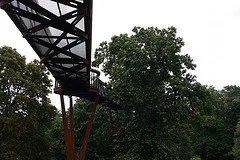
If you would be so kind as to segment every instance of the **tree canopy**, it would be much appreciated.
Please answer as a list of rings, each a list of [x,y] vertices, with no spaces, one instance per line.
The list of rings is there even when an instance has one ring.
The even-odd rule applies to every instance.
[[[55,108],[50,103],[48,95],[51,91],[51,82],[48,77],[48,73],[44,66],[40,65],[38,61],[27,63],[24,57],[19,54],[16,50],[6,46],[1,48],[0,49],[0,131],[0,144],[1,148],[0,153],[0,159],[6,160],[15,159],[24,160],[31,159],[48,159],[49,155],[49,147],[48,138],[45,133],[50,126],[50,122],[55,114]]]
[[[195,69],[196,66],[189,55],[181,53],[181,49],[184,44],[183,39],[177,36],[176,28],[172,27],[166,29],[134,27],[132,35],[124,34],[117,36],[113,36],[110,42],[103,42],[97,50],[96,48],[94,65],[102,68],[102,70],[109,78],[109,94],[115,101],[120,103],[124,109],[121,114],[123,132],[121,154],[122,159],[188,159],[195,157],[199,157],[204,160],[221,159],[233,159],[233,155],[231,151],[233,146],[234,131],[238,121],[239,115],[239,87],[235,86],[227,86],[222,90],[217,90],[212,87],[204,86],[197,82],[191,71]],[[238,156],[238,131],[237,129],[235,143],[234,154]]]
[[[114,36],[109,43],[105,42],[101,43],[99,48],[95,52],[95,60],[93,64],[96,66],[102,66],[102,70],[109,78],[108,84],[110,87],[109,93],[115,100],[120,102],[124,110],[121,116],[124,133],[122,149],[125,159],[187,159],[191,157],[190,136],[189,113],[192,109],[189,103],[189,98],[192,93],[191,84],[195,82],[195,77],[188,72],[195,69],[195,65],[189,55],[185,54],[181,54],[181,48],[184,44],[183,39],[176,36],[176,28],[172,27],[165,29],[134,27],[132,35],[122,34],[118,36]]]
[[[112,130],[107,108],[103,104],[98,107],[85,159],[114,159],[120,143],[120,159],[133,160],[150,160],[195,160],[199,159],[206,160],[225,160],[240,159],[240,124],[239,120],[240,112],[240,87],[234,85],[225,87],[221,90],[217,90],[213,87],[206,86],[196,81],[196,77],[192,73],[196,66],[188,54],[181,53],[181,49],[184,45],[183,39],[177,36],[177,28],[171,27],[166,29],[134,27],[132,35],[124,34],[113,36],[110,42],[103,42],[96,50],[93,65],[101,68],[103,72],[110,79],[107,83],[107,96],[124,109],[119,111],[118,129]],[[18,54],[16,50],[5,46],[0,49],[0,159],[4,160],[17,159],[21,160],[44,159],[61,160],[66,158],[62,124],[60,115],[51,104],[47,96],[51,91],[51,82],[48,78],[48,73],[45,67],[35,60],[27,64],[24,57]],[[76,151],[79,151],[85,131],[92,106],[91,102],[79,98],[74,105],[75,137]],[[114,112],[113,117],[118,117]]]

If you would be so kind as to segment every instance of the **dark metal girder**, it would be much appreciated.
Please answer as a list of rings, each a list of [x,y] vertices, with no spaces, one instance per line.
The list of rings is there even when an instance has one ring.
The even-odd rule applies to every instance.
[[[81,72],[78,72],[87,66],[80,65],[76,65],[78,66],[75,66],[71,68],[73,71],[79,73],[76,75],[81,75]],[[71,76],[73,74],[69,73],[65,75],[66,78]]]
[[[69,73],[78,75],[82,74],[78,71],[81,70],[81,68],[83,68],[86,66],[82,66],[84,67],[80,66],[82,67],[78,69],[80,70],[73,69],[72,67],[70,68],[68,68],[58,64],[51,64],[50,66],[60,69],[64,72],[62,73]]]
[[[84,3],[74,0],[70,0],[70,4],[75,4],[76,6],[80,6]]]
[[[58,29],[65,31],[57,24],[59,23],[52,20],[47,19],[43,17],[26,11],[16,7],[12,6],[11,7],[13,12],[18,15],[35,21],[40,23],[40,24],[34,27],[27,30],[27,31],[23,33],[23,37],[25,37],[33,33],[43,29],[47,27],[51,26]],[[80,30],[79,34],[73,34],[73,35],[79,36],[80,39],[86,40],[86,33]],[[80,37],[80,32],[81,32],[81,36]]]
[[[3,8],[14,0],[0,0],[0,8],[5,9]]]
[[[64,37],[68,34],[67,32],[63,32],[59,37],[52,45],[56,46],[63,38]],[[43,61],[47,58],[49,54],[52,50],[50,47],[46,52],[45,51],[44,57],[41,58],[41,61]],[[78,23],[78,22],[83,18],[79,16],[77,17],[76,18],[71,24],[74,25]]]
[[[78,75],[76,77],[72,77],[72,79],[77,78],[81,78],[82,80],[86,80],[87,79],[86,75],[82,75],[82,74],[78,72],[78,74],[74,73],[69,73],[67,72],[66,74],[66,71],[54,71],[54,77],[58,79],[58,81],[62,81],[60,80],[71,78],[70,76],[76,74],[74,75]],[[64,75],[65,76],[62,75],[63,73]]]
[[[72,70],[61,65],[57,64],[51,64],[50,66],[57,68],[62,70],[63,73],[67,73],[71,72],[73,74],[77,74],[73,72],[72,71]]]
[[[70,75],[75,74],[76,74],[78,78],[83,78],[81,79],[86,80],[88,75],[86,72],[82,72],[78,71],[74,73],[66,72],[67,71],[63,72],[63,70],[61,71],[54,71],[55,74],[56,72],[55,76],[57,76],[62,77],[63,75],[64,74],[65,74],[64,77],[66,78],[70,78],[72,77],[65,77],[66,73],[67,74],[72,74]],[[57,80],[59,80],[58,78]]]
[[[72,0],[71,1],[69,0],[50,0],[55,2],[58,3],[59,3],[70,6],[71,7],[80,9],[85,8],[86,8],[86,5],[83,3]],[[76,5],[73,4],[74,2],[75,4]]]
[[[38,31],[48,27],[51,26],[52,26],[50,21],[49,21],[45,24],[40,24],[32,28],[28,29],[28,30],[25,34],[24,36],[26,36],[30,34]],[[79,16],[82,18],[83,18],[85,13],[84,12],[80,12],[76,10],[73,11],[68,13],[61,16],[59,17],[61,18],[65,20],[66,20]],[[82,37],[83,40],[86,40],[84,39],[86,38]],[[53,21],[52,23],[54,23]]]
[[[61,49],[65,51],[71,49],[73,47],[74,47],[79,44],[83,42],[82,41],[78,39],[70,43],[65,46],[64,45]],[[57,52],[55,51],[53,52],[46,57],[46,59],[50,58],[60,53]],[[82,61],[86,61],[87,60],[81,57]],[[72,57],[69,55],[68,55],[68,56]],[[73,54],[72,52],[71,54]]]
[[[47,23],[42,23],[34,27],[28,29],[28,30],[24,35],[24,37],[30,35],[30,34],[38,31],[53,25],[50,24],[53,23],[51,19],[50,21],[45,22]],[[73,11],[64,15],[63,15],[59,17],[65,20],[67,20],[75,17],[79,15],[77,14],[78,15],[74,15],[74,13],[79,13],[75,11],[77,10]],[[26,17],[30,19],[33,17],[29,16],[31,17]]]
[[[36,11],[36,12],[41,14],[52,20],[45,21],[44,19],[41,23],[48,25],[49,22],[51,24],[49,25],[60,30],[65,31],[72,34],[77,36],[82,37],[87,40],[88,39],[88,35],[83,31],[76,27],[63,20],[63,19],[59,17],[42,7],[35,3],[31,1],[22,0],[18,0],[18,1],[32,9]],[[39,19],[33,19],[37,21]]]
[[[21,16],[40,23],[40,25],[38,25],[32,28],[28,29],[24,32],[22,33],[24,38],[29,35],[45,28],[49,26],[50,26],[51,20],[45,18],[41,16],[34,14],[30,12],[28,12],[22,9],[18,8],[14,6],[10,6],[9,8],[11,8],[13,13],[14,13],[19,16]]]
[[[34,38],[45,38],[56,39],[60,38],[60,36],[51,36],[37,35],[30,35],[27,37]],[[63,39],[70,39],[68,40],[72,39],[76,39],[74,40],[79,39],[79,37],[67,36],[69,37],[61,37]]]
[[[61,52],[61,53],[73,58],[77,56],[78,55],[73,54],[72,52],[70,56],[68,53],[71,53],[66,50],[68,50],[77,45],[81,43],[83,43],[79,40],[75,40],[74,42],[70,43],[60,49],[62,49],[62,51],[66,51],[67,52]],[[43,62],[47,60],[51,60],[54,56],[58,56],[56,55],[61,54],[59,52],[55,50],[55,51],[50,54],[49,54],[42,59],[41,58],[41,62]],[[89,62],[85,59],[79,56],[78,57],[76,60],[80,62],[82,62],[86,64],[89,64]]]
[[[74,66],[70,68],[67,68],[62,66],[58,64],[51,64],[51,66],[62,70],[60,71],[54,71],[54,72],[56,75],[65,74],[65,76],[66,78],[72,75],[72,74],[76,74],[76,75],[80,76],[84,73],[81,73],[80,70],[81,70],[86,67],[86,66],[79,64],[81,65]]]
[[[68,51],[63,48],[62,48],[55,46],[51,45],[51,44],[40,39],[32,39],[34,42],[46,47],[51,49],[55,51],[55,53],[58,53],[54,55],[56,55],[61,53],[66,55],[75,59],[79,59],[77,60],[84,62],[82,63],[88,64],[88,61],[87,63],[86,59],[83,58],[72,53]]]
[[[87,13],[85,17],[86,17],[85,20],[86,20],[85,25],[86,32],[90,34],[87,35],[89,35],[88,40],[89,41],[86,45],[86,52],[89,53],[91,53],[92,40],[92,12],[93,0],[83,0],[84,3],[88,6],[87,11]],[[91,54],[90,55],[88,54],[87,53],[86,57],[87,60],[91,62]],[[90,72],[90,67],[91,69],[90,65],[87,69],[88,72]]]
[[[81,79],[83,81],[87,81],[87,76],[82,75],[77,77],[72,78],[74,77],[69,77],[58,75],[53,76],[58,80],[59,83],[63,82],[64,84],[64,81],[72,79],[73,80],[77,78],[77,79]],[[88,85],[87,82],[86,85]]]
[[[46,61],[49,63],[55,63],[70,64],[81,64],[79,63],[84,64],[83,62],[76,59],[70,58],[61,58],[57,57],[59,58],[52,58]]]

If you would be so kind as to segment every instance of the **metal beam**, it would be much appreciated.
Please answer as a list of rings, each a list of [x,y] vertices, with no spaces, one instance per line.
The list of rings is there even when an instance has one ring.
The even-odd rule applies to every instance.
[[[70,154],[69,146],[70,144],[69,134],[68,127],[68,122],[66,114],[65,107],[63,92],[63,88],[62,90],[61,88],[60,93],[61,108],[62,112],[62,117],[64,132],[64,137],[65,141],[66,149],[67,160],[71,160],[70,157],[71,157]]]
[[[91,130],[93,125],[93,121],[95,116],[96,111],[99,99],[99,94],[97,94],[95,100],[92,111],[90,117],[87,128],[85,134],[85,136],[83,141],[82,146],[80,150],[80,153],[79,160],[84,160],[85,158],[86,151],[90,135]]]
[[[31,1],[22,0],[18,0],[18,1],[39,13],[48,18],[51,19],[49,23],[51,24],[49,25],[60,30],[65,31],[72,34],[77,36],[82,37],[85,39],[88,39],[88,35],[85,32],[78,28],[70,24],[63,19],[59,17],[42,7],[35,3]],[[48,24],[48,22],[41,22],[44,23]]]
[[[51,44],[47,42],[40,39],[32,39],[34,42],[39,44],[48,48],[50,48],[55,51],[53,55],[52,54],[48,56],[52,56],[51,57],[61,53],[66,55],[72,58],[78,59],[80,61],[85,62],[83,63],[87,64],[90,62],[85,61],[87,60],[83,58],[70,52],[64,49],[69,49],[68,47],[70,46],[66,45],[66,46],[62,48],[55,46],[54,46]],[[73,46],[77,45],[77,44],[75,41]]]
[[[0,8],[4,9],[6,5],[7,5],[13,1],[14,0],[0,0]]]
[[[69,134],[70,144],[69,148],[70,146],[69,151],[70,149],[70,158],[71,160],[75,160],[75,142],[74,127],[74,122],[73,107],[73,103],[72,96],[69,97],[70,103],[70,115],[68,116],[70,116],[69,120],[70,118]]]
[[[67,33],[68,34],[65,30],[59,37],[52,45],[56,46],[65,36],[66,38]],[[43,57],[42,56],[41,61],[44,61],[45,58],[47,58],[52,50],[50,47],[45,53]],[[70,24],[75,25],[83,18],[82,16],[78,16],[77,18],[76,16],[76,20],[75,18],[72,23]]]
[[[72,65],[77,64],[85,64],[83,62],[78,60],[79,59],[67,58],[63,58],[57,57],[59,58],[52,58],[47,60],[48,63],[55,63],[70,64],[74,64]]]

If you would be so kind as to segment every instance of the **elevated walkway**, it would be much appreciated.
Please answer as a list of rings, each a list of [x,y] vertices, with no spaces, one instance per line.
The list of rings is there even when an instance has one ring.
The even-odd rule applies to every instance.
[[[79,90],[76,86],[76,88],[73,87],[69,88],[71,87],[65,88],[58,84],[56,80],[55,83],[54,93],[59,94],[61,90],[63,93],[63,95],[80,97],[84,99],[87,99],[91,101],[95,101],[97,94],[99,94],[99,98],[98,102],[99,104],[103,104],[103,102],[105,106],[108,107],[113,110],[121,110],[122,108],[116,103],[115,103],[106,97],[108,97],[106,90],[106,84],[99,79],[100,73],[98,70],[90,68],[90,85],[80,91]]]
[[[0,7],[5,10],[14,23],[18,28],[24,37],[32,47],[40,58],[41,62],[48,68],[56,80],[56,84],[54,92],[58,94],[58,92],[60,85],[64,95],[80,97],[94,101],[97,92],[99,92],[99,103],[106,103],[106,105],[112,109],[121,109],[118,105],[109,100],[105,92],[105,87],[103,83],[99,78],[99,72],[91,68],[91,52],[92,30],[92,0],[12,0],[0,0]]]
[[[75,96],[93,101],[94,103],[85,134],[79,156],[79,160],[84,160],[96,110],[98,104],[103,103],[111,109],[116,110],[121,109],[120,106],[109,99],[106,93],[106,87],[103,82],[99,79],[100,72],[91,68],[91,51],[92,29],[92,0],[0,0],[0,7],[5,10],[14,23],[18,28],[24,37],[32,47],[40,58],[42,63],[49,69],[56,81],[54,92],[60,95],[65,144],[66,146],[66,150],[67,160],[76,160],[75,144],[73,108],[72,96]],[[69,96],[70,103],[69,112],[69,117],[67,116],[65,108],[64,95]],[[113,127],[113,123],[110,115],[111,126]]]

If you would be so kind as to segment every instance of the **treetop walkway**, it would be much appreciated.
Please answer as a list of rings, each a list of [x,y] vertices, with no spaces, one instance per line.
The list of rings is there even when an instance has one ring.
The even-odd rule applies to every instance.
[[[84,159],[87,145],[96,109],[98,103],[103,103],[111,109],[116,110],[121,109],[119,105],[108,99],[106,92],[104,83],[99,78],[100,72],[95,69],[91,68],[92,19],[92,0],[0,0],[0,7],[5,11],[40,58],[40,60],[49,70],[55,79],[56,80],[54,92],[60,95],[64,128],[64,135],[66,146],[67,159],[71,160],[75,159],[74,131],[73,122],[73,117],[72,96],[76,96],[82,98],[95,102],[86,132],[82,147],[80,153],[79,159]],[[70,125],[68,125],[68,121],[65,110],[64,95],[70,96]]]

